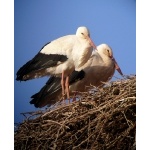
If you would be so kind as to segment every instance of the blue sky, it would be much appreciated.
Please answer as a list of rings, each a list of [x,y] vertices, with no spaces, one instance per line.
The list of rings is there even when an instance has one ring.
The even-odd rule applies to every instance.
[[[35,106],[29,104],[30,98],[31,96],[40,90],[48,79],[48,77],[41,78],[32,80],[25,82],[19,82],[15,80],[17,71],[21,66],[34,57],[44,44],[50,41],[65,35],[71,34],[75,34],[76,30],[79,26],[87,26],[90,31],[92,39],[96,45],[107,43],[113,49],[114,55],[116,59],[124,74],[128,75],[132,74],[136,74],[136,4],[135,0],[114,0],[116,1],[108,0],[78,0],[74,1],[66,0],[61,1],[51,0],[39,0],[35,1],[31,0],[25,1],[15,0],[14,3],[14,122],[22,122],[24,118],[19,113],[24,112],[39,110],[33,107]],[[120,77],[117,72],[114,74],[118,77]]]

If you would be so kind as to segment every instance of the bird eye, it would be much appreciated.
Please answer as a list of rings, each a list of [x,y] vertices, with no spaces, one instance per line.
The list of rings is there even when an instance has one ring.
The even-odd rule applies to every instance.
[[[84,33],[80,33],[83,35],[84,35]]]
[[[108,54],[109,52],[109,50],[107,49]]]

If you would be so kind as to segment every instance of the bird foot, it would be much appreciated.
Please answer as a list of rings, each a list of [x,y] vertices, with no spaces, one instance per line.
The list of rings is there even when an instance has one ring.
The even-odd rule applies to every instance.
[[[65,94],[62,94],[61,100],[64,100],[65,98]]]
[[[72,102],[75,102],[76,100],[76,96],[74,96],[72,100]]]
[[[76,96],[78,92],[79,91],[73,91],[74,94],[73,99],[72,101],[75,102],[76,100]]]

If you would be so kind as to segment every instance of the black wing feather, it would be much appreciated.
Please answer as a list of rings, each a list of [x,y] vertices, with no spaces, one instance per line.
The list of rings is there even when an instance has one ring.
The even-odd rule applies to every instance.
[[[82,80],[85,76],[85,72],[82,70],[80,71],[73,71],[70,77],[69,83],[70,85],[78,81],[78,80]]]
[[[61,86],[60,81],[61,83],[61,78],[52,76],[46,83],[46,85],[37,93],[31,96],[32,100],[31,99],[30,104],[34,104],[35,107],[42,107],[48,104],[48,101],[44,99],[47,99],[48,96],[50,100],[50,98],[53,99],[53,95],[55,100],[56,96],[55,93],[59,92],[57,93],[61,92]],[[52,104],[56,102],[51,101],[51,105]]]
[[[54,77],[54,76],[50,78],[46,83],[46,84],[39,92],[35,94],[31,97],[33,99],[30,102],[30,104],[34,104],[35,107],[42,107],[46,105],[51,105],[55,103],[56,103],[58,95],[59,95],[60,92],[61,94],[61,78],[59,77]],[[83,79],[85,77],[85,73],[82,69],[79,73],[78,71],[73,71],[73,72],[70,77],[69,83],[70,85],[74,83],[79,80]]]
[[[50,55],[44,54],[39,52],[33,59],[29,61],[19,69],[16,75],[17,75],[16,81],[17,80],[28,80],[28,78],[26,79],[22,78],[25,76],[23,75],[27,75],[31,73],[37,73],[44,69],[55,66],[57,65],[58,61],[63,62],[64,62],[68,59],[67,56],[55,54],[48,54]]]

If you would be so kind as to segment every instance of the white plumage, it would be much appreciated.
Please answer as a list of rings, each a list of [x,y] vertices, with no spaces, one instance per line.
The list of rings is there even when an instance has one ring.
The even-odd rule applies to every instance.
[[[85,27],[79,27],[76,32],[76,35],[70,35],[64,36],[52,41],[44,46],[42,48],[38,54],[31,60],[29,61],[18,70],[16,80],[24,81],[40,77],[47,75],[54,75],[59,76],[62,78],[61,82],[62,88],[62,92],[63,96],[66,92],[69,99],[69,88],[68,90],[69,85],[68,80],[69,82],[69,76],[75,68],[75,70],[80,70],[81,67],[87,62],[90,57],[92,53],[93,48],[97,48],[96,47],[90,38],[90,34],[88,29]]]
[[[73,95],[74,93],[74,91],[78,91],[83,92],[89,90],[90,90],[90,85],[97,86],[102,86],[104,81],[105,82],[106,82],[111,79],[114,74],[115,70],[115,69],[122,75],[123,75],[121,70],[116,61],[113,55],[112,49],[106,44],[102,44],[97,47],[97,50],[99,51],[93,51],[92,55],[88,61],[81,67],[82,71],[76,72],[78,71],[74,71],[70,76],[70,82],[69,80],[70,85],[69,90],[70,88],[70,94]],[[35,105],[35,107],[42,107],[46,105],[51,105],[53,104],[59,100],[61,94],[61,90],[60,79],[59,77],[52,77],[54,78],[50,78],[46,84],[39,92],[32,96],[33,99],[32,99],[30,103]]]
[[[85,73],[85,77],[83,79],[76,82],[72,85],[70,87],[70,91],[78,91],[83,92],[87,90],[91,90],[87,86],[91,85],[98,86],[103,85],[103,82],[106,82],[111,79],[114,74],[116,68],[116,70],[121,74],[119,75],[123,75],[121,70],[114,58],[113,55],[112,49],[107,45],[106,44],[102,44],[97,47],[97,50],[99,51],[94,51],[92,54],[91,58],[89,60],[82,68],[83,69]]]

